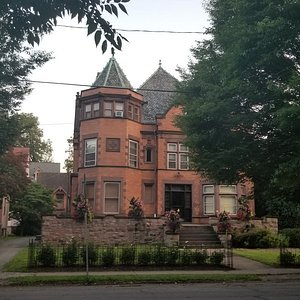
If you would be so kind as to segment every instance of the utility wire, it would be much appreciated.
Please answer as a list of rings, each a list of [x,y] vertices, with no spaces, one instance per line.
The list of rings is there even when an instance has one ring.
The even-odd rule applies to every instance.
[[[49,81],[33,80],[24,80],[26,79],[20,81],[26,81],[31,83],[50,84],[57,85],[76,86],[86,87],[93,88],[97,88],[106,87],[104,86],[98,86],[83,84],[72,83],[60,82]],[[174,90],[155,89],[137,88],[133,88],[133,90],[138,91],[144,91],[161,92],[165,92],[172,93],[170,92],[177,93],[187,93],[185,92]]]
[[[116,29],[117,31],[124,32],[131,32],[150,33],[161,33],[180,34],[205,34],[205,32],[203,31],[182,31],[164,30],[154,30],[136,29]],[[56,27],[70,28],[73,29],[86,29],[89,27],[85,26],[81,26],[63,25],[56,25]]]

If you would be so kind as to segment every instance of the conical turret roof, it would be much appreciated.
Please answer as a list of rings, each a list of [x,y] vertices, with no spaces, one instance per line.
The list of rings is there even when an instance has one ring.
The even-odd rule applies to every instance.
[[[105,86],[110,87],[117,87],[128,88],[132,89],[132,87],[129,81],[121,68],[116,60],[114,56],[112,56],[109,61],[101,72],[97,74],[95,81],[92,85],[95,87]]]

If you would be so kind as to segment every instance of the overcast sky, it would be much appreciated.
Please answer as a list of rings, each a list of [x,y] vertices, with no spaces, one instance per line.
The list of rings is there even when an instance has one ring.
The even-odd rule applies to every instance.
[[[93,35],[87,37],[87,29],[56,27],[53,33],[44,37],[38,49],[45,50],[52,53],[54,58],[30,76],[31,80],[89,85],[93,83],[97,73],[102,71],[111,56],[109,51],[103,55],[100,48],[95,47]],[[157,68],[161,59],[163,68],[174,76],[180,78],[176,70],[177,66],[186,67],[190,57],[190,49],[206,36],[198,33],[148,33],[144,32],[120,31],[130,42],[124,42],[122,51],[116,51],[115,57],[134,88],[138,88]],[[208,25],[208,17],[203,6],[204,1],[196,0],[132,0],[125,5],[129,15],[124,14],[119,9],[119,18],[112,17],[108,14],[103,15],[116,29],[138,30],[203,32]],[[62,169],[66,156],[65,151],[68,147],[67,140],[73,133],[75,94],[86,88],[81,86],[74,86],[34,83],[33,85],[34,91],[24,100],[21,112],[32,113],[39,118],[40,126],[44,133],[44,138],[52,140],[54,162],[60,162]],[[68,17],[59,21],[59,25],[85,26],[85,22],[78,25],[75,20],[71,21]]]

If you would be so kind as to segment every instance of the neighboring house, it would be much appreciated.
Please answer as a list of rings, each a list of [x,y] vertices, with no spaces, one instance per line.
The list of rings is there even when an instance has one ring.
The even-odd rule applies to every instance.
[[[114,57],[112,57],[102,72],[98,73],[92,88],[85,90],[78,94],[76,100],[74,134],[74,172],[71,179],[71,200],[84,191],[95,216],[112,215],[127,216],[129,207],[129,200],[133,197],[142,200],[145,216],[160,216],[170,209],[179,209],[181,216],[185,222],[208,224],[210,216],[215,216],[217,211],[228,211],[234,216],[237,211],[237,199],[243,195],[249,195],[251,185],[217,185],[212,181],[201,177],[189,167],[189,150],[184,143],[185,137],[181,131],[174,123],[175,118],[182,113],[181,108],[172,105],[173,96],[176,89],[177,79],[164,70],[160,63],[158,68],[144,83],[137,91],[134,90]]]
[[[70,212],[69,197],[69,179],[70,177],[68,173],[60,173],[60,163],[44,162],[31,162],[29,167],[30,171],[30,178],[40,184],[52,191],[52,194],[55,200],[55,214],[60,215],[65,215]]]

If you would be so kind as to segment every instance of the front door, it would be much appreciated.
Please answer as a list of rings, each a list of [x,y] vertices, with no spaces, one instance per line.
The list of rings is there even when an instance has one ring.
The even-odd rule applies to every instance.
[[[180,217],[186,222],[190,222],[192,221],[191,210],[191,201],[192,197],[191,192],[191,185],[177,184],[165,184],[165,210],[168,211],[172,209],[177,210],[179,210]]]

